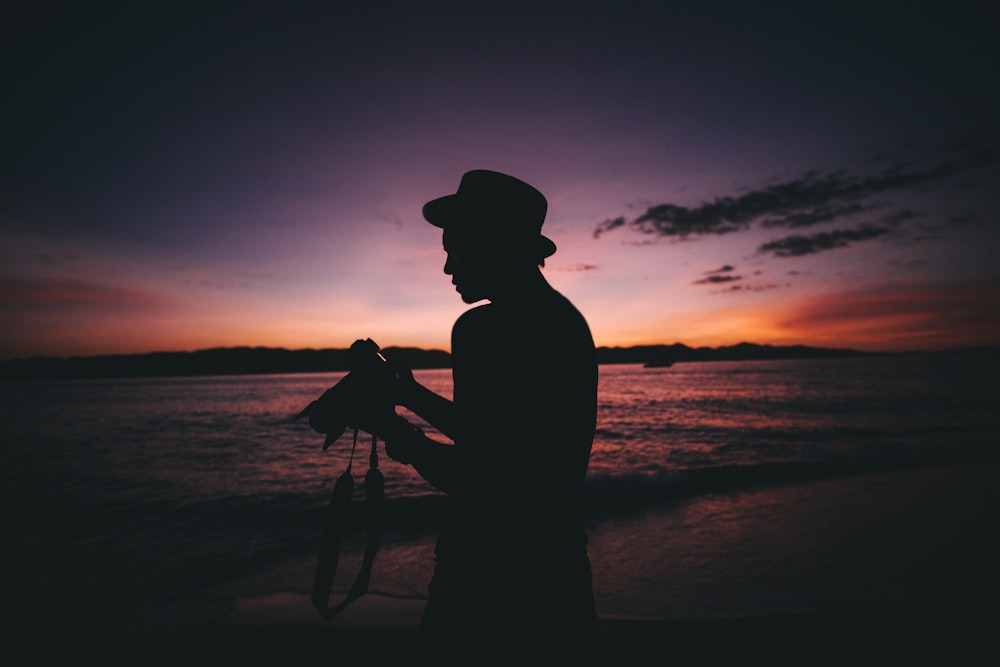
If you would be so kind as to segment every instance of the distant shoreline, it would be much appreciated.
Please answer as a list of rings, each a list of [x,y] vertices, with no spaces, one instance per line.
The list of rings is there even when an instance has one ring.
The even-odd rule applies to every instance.
[[[251,347],[233,347],[184,352],[161,352],[73,357],[40,357],[0,361],[0,380],[35,380],[164,377],[338,372],[348,370],[345,348],[287,350],[283,348]],[[850,349],[813,347],[804,345],[778,346],[744,343],[731,346],[694,348],[679,343],[671,345],[653,345],[626,347],[598,347],[597,352],[598,364],[643,364],[662,366],[685,362],[833,358],[876,356],[901,353],[867,352]],[[444,351],[405,347],[389,347],[382,350],[384,356],[399,359],[414,369],[451,368],[450,354]],[[996,351],[1000,348],[979,348],[971,351]],[[906,354],[934,354],[914,352]]]

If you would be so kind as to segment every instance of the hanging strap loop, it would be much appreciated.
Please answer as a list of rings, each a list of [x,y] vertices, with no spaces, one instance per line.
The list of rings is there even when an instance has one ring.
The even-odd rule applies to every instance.
[[[313,584],[311,599],[313,605],[326,620],[333,619],[352,602],[367,592],[375,556],[381,540],[384,517],[384,478],[378,467],[377,438],[372,435],[372,450],[369,458],[370,466],[365,478],[366,502],[364,512],[366,535],[366,546],[361,568],[354,582],[344,599],[334,606],[330,606],[330,596],[338,565],[341,542],[354,489],[354,481],[351,472],[358,431],[355,430],[352,450],[347,469],[336,481],[326,515],[318,562]]]

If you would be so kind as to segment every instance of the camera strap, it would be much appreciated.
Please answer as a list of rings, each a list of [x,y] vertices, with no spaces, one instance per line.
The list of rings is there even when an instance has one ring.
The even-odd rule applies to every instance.
[[[365,551],[360,571],[344,599],[336,605],[330,606],[330,598],[339,560],[341,541],[344,534],[354,489],[354,481],[351,470],[359,432],[355,428],[353,445],[347,468],[335,483],[325,518],[319,557],[311,594],[312,603],[326,621],[334,618],[352,602],[367,592],[373,563],[381,539],[383,522],[384,478],[378,467],[377,439],[373,434],[369,469],[365,477],[366,502],[364,512],[366,539]]]

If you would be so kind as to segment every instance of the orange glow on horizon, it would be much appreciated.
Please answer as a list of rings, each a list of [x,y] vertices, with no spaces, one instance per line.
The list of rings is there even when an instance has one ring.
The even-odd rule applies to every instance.
[[[133,289],[116,290],[73,281],[49,281],[22,292],[8,284],[0,296],[18,317],[18,325],[0,331],[0,348],[5,358],[185,351],[223,347],[268,347],[292,349],[346,348],[357,338],[371,337],[382,346],[450,350],[450,326],[466,306],[457,300],[428,303],[412,300],[400,308],[362,301],[339,303],[337,308],[273,302],[268,309],[220,300],[194,300],[181,307],[178,297]],[[616,304],[582,307],[600,348],[682,343],[691,347],[716,347],[748,343],[846,348],[886,352],[996,345],[1000,340],[1000,313],[983,305],[1000,303],[1000,285],[987,283],[943,285],[901,284],[850,292],[831,292],[710,309],[704,301],[674,302],[675,313],[665,298],[667,314],[642,308],[640,304],[617,308]]]
[[[944,349],[996,345],[1000,340],[1000,321],[997,310],[983,310],[983,304],[1000,303],[1000,285],[988,283],[947,286],[896,285],[877,290],[829,293],[783,301],[760,303],[664,317],[649,328],[665,334],[653,335],[627,326],[608,330],[597,344],[612,347],[682,343],[692,347],[720,347],[745,342],[780,346],[797,345],[892,352]]]

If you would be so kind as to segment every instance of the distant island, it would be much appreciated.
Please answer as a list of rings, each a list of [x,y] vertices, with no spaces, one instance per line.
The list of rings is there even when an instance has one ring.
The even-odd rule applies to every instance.
[[[346,349],[309,349],[293,350],[263,347],[233,347],[184,352],[157,352],[142,354],[104,355],[81,357],[38,357],[0,362],[0,380],[88,379],[93,378],[157,377],[335,372],[347,370]],[[731,346],[694,348],[679,343],[671,345],[655,345],[624,347],[598,347],[597,354],[598,364],[641,364],[653,367],[662,367],[684,362],[795,359],[869,356],[877,353],[796,345],[778,346],[744,343]],[[389,347],[381,350],[386,357],[398,359],[415,369],[451,368],[450,354],[444,351],[405,347]]]

